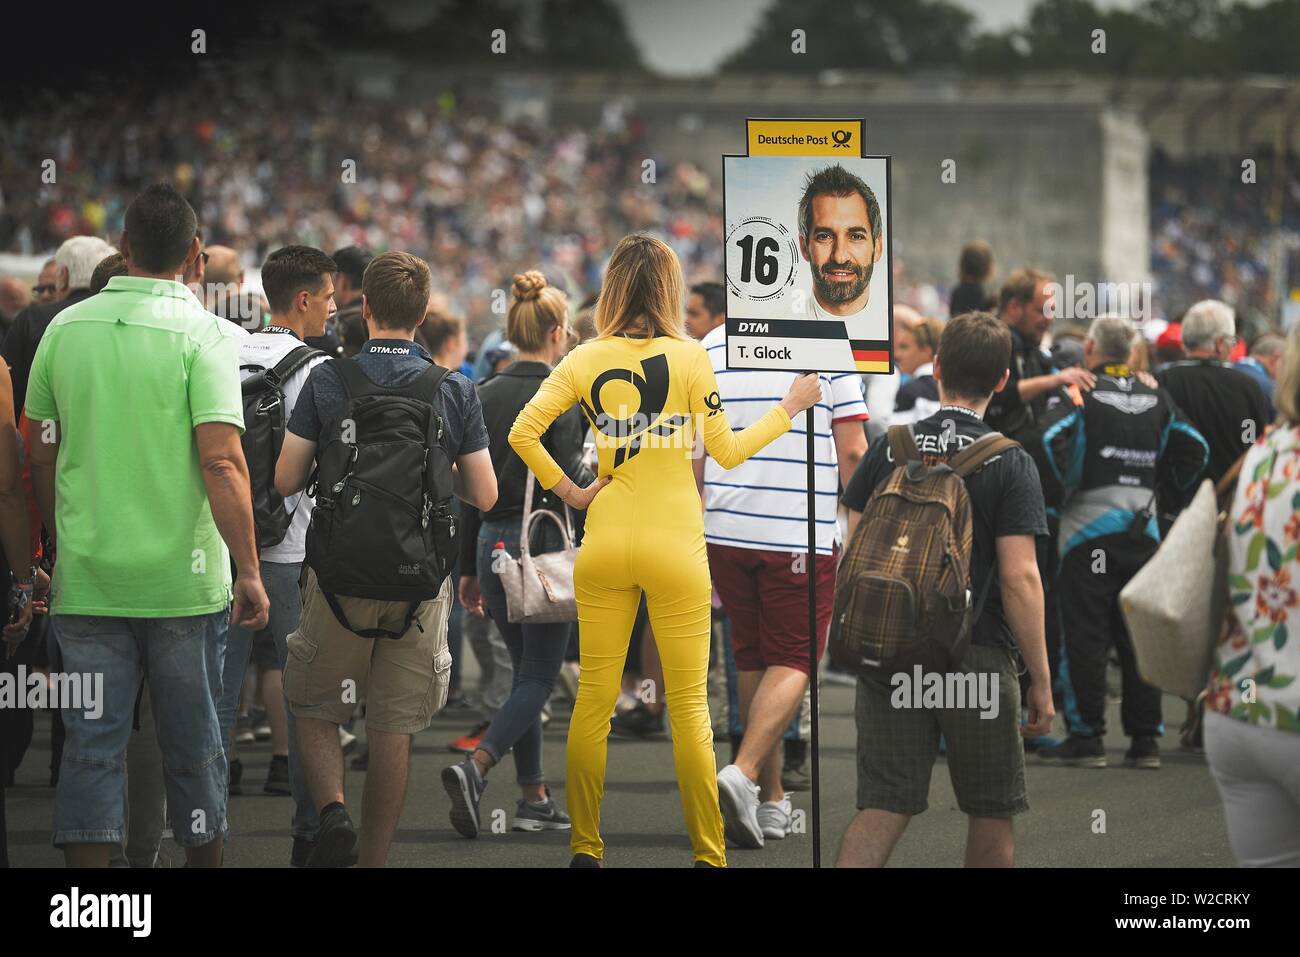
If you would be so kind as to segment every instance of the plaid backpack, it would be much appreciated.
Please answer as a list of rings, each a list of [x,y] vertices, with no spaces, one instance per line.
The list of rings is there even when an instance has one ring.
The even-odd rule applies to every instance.
[[[964,655],[992,579],[990,573],[973,608],[970,566],[973,538],[971,504],[964,480],[991,460],[1019,443],[993,431],[944,462],[925,464],[909,425],[889,428],[888,441],[896,466],[890,477],[873,492],[838,570],[829,641],[830,656],[836,667],[860,676],[883,678],[919,663],[940,670],[956,666]]]

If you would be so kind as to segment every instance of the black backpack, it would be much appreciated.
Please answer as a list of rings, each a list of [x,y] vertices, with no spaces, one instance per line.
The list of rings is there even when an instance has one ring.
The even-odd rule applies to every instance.
[[[292,350],[270,369],[256,365],[242,365],[241,370],[258,370],[242,382],[243,413],[245,428],[241,441],[250,476],[254,518],[259,549],[271,547],[283,541],[294,515],[286,510],[283,497],[276,491],[274,479],[276,466],[283,443],[288,418],[283,384],[307,363],[324,353],[309,346],[301,345]]]
[[[317,471],[308,490],[316,496],[306,543],[306,563],[314,570],[320,590],[340,623],[362,637],[400,638],[407,631],[421,602],[437,598],[457,556],[456,517],[452,509],[453,481],[450,459],[442,443],[444,425],[438,397],[441,385],[451,371],[433,364],[406,387],[390,388],[372,383],[352,358],[332,359],[348,397],[338,426],[324,438],[317,452]],[[335,595],[411,603],[401,631],[352,628],[336,599]]]

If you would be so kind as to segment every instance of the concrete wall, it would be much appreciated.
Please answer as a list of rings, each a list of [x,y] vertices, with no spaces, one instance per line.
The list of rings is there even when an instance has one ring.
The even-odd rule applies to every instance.
[[[960,245],[977,236],[993,244],[1001,277],[1023,263],[1034,263],[1061,275],[1072,273],[1081,281],[1146,279],[1147,243],[1145,139],[1134,120],[1097,103],[882,102],[869,96],[808,99],[783,95],[779,87],[762,91],[745,104],[685,98],[670,103],[664,95],[636,99],[633,112],[647,123],[652,155],[657,161],[691,160],[720,182],[722,153],[744,152],[746,116],[865,116],[867,151],[892,154],[894,251],[912,275],[954,282]],[[556,96],[551,105],[552,122],[592,123],[598,118],[595,102]],[[955,160],[955,183],[942,182],[943,163]]]

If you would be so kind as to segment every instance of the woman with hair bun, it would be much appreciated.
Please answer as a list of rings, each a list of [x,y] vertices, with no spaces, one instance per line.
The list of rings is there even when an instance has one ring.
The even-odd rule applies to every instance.
[[[796,377],[788,395],[752,426],[734,433],[721,403],[713,368],[702,345],[683,334],[684,285],[678,258],[662,240],[633,234],[617,244],[607,267],[594,318],[596,337],[574,349],[552,372],[516,419],[508,441],[546,489],[577,509],[591,506],[575,568],[580,634],[581,672],[567,746],[566,793],[573,819],[571,867],[601,867],[604,849],[599,826],[610,724],[633,624],[643,590],[662,663],[681,801],[697,866],[722,867],[726,862],[706,687],[711,619],[711,587],[701,504],[691,463],[697,437],[715,460],[730,469],[791,428],[791,419],[822,398],[816,375]],[[595,432],[600,479],[583,489],[556,459],[545,436],[576,403],[584,410]]]
[[[443,770],[442,779],[452,803],[451,825],[464,837],[475,837],[480,827],[479,806],[489,771],[513,748],[516,777],[521,793],[512,827],[516,830],[538,831],[570,828],[569,818],[550,796],[543,773],[541,712],[550,695],[563,662],[572,624],[521,624],[508,622],[504,589],[493,564],[503,550],[512,557],[519,556],[522,516],[528,468],[507,442],[510,427],[568,349],[568,301],[539,271],[514,276],[513,300],[507,319],[507,338],[518,349],[517,359],[478,386],[499,490],[496,504],[486,514],[468,508],[461,538],[460,601],[468,612],[494,620],[511,655],[514,671],[511,695],[496,713],[475,750],[460,763]],[[577,408],[571,408],[551,421],[542,438],[564,476],[584,485],[592,477],[582,466],[583,429]],[[533,555],[561,549],[563,540],[554,522],[534,523]],[[534,482],[532,508],[563,512],[563,501]]]

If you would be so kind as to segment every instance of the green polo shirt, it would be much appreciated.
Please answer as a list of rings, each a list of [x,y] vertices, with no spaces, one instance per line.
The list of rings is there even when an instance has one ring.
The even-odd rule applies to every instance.
[[[244,429],[236,341],[223,333],[227,321],[209,313],[184,284],[170,281],[121,276],[112,278],[103,292],[62,310],[47,328],[34,358],[26,401],[32,443],[41,441],[42,422],[58,421],[61,441],[56,464],[57,561],[50,606],[54,614],[155,618],[202,615],[225,608],[231,596],[228,551],[217,531],[208,502],[193,429],[202,423],[223,422]]]

